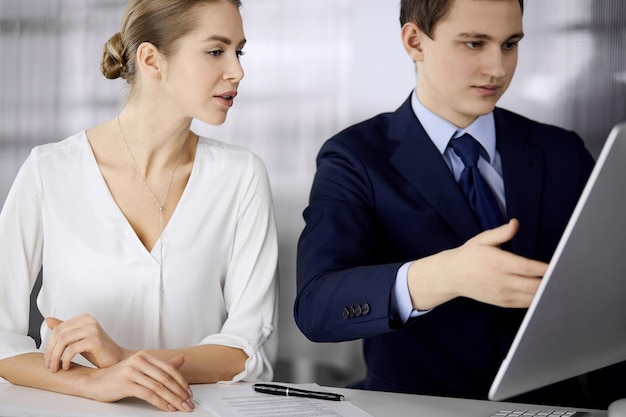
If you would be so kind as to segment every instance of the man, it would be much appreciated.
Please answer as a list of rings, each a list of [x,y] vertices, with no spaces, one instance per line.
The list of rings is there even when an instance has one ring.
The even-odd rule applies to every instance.
[[[298,326],[311,341],[335,342],[362,338],[368,375],[354,387],[367,389],[483,399],[532,299],[594,164],[579,135],[559,128],[541,124],[494,106],[510,84],[517,63],[518,45],[523,36],[523,0],[401,0],[402,43],[417,67],[418,80],[416,89],[396,112],[383,114],[346,129],[327,141],[320,151],[309,205],[304,214],[306,225],[298,246],[298,291],[294,311]],[[577,378],[526,395],[517,400],[565,405],[589,405]],[[456,144],[467,135],[479,156],[478,175]],[[483,216],[483,196],[490,201],[490,218]],[[472,179],[468,196],[464,193],[469,175]]]

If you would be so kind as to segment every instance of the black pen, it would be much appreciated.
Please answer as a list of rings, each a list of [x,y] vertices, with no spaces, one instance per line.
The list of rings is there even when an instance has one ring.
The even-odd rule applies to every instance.
[[[254,384],[253,389],[257,392],[268,394],[286,396],[292,396],[316,399],[335,401],[344,401],[344,396],[339,394],[324,392],[304,390],[285,386],[270,384]]]

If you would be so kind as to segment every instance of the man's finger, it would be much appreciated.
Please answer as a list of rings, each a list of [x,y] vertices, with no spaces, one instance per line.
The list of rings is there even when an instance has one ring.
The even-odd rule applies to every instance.
[[[496,247],[511,240],[515,235],[519,229],[519,223],[517,219],[512,219],[507,223],[498,227],[484,231],[468,241],[469,244],[478,244]]]

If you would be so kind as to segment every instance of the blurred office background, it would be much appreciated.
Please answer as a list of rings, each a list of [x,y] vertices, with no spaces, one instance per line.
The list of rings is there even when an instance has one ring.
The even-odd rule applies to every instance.
[[[295,295],[295,262],[297,238],[304,224],[301,216],[315,169],[315,156],[322,142],[340,129],[381,112],[395,110],[415,86],[415,69],[400,44],[397,0],[244,0],[243,16],[248,43],[243,61],[246,74],[235,105],[223,127],[213,127],[194,122],[194,129],[201,134],[249,147],[266,161],[272,183],[280,240],[280,270],[281,288],[279,361],[276,376],[277,380],[341,386],[360,378],[364,373],[359,341],[336,344],[314,344],[302,336],[293,321],[292,306]],[[0,0],[0,206],[26,154],[35,145],[60,139],[117,115],[125,89],[121,80],[108,81],[98,72],[102,45],[117,29],[125,0]],[[597,156],[613,124],[626,120],[626,0],[527,0],[524,20],[526,36],[521,44],[519,65],[515,79],[499,105],[538,120],[574,129],[583,137],[592,153]]]

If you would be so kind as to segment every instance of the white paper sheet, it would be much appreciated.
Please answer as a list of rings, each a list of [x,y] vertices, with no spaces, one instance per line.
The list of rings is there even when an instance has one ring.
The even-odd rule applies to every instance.
[[[219,384],[194,388],[194,400],[198,405],[220,417],[372,417],[371,415],[348,401],[332,401],[295,397],[287,397],[258,393],[254,391],[251,384],[243,384],[239,383],[230,385],[224,384]],[[315,384],[281,384],[282,385],[303,389],[318,391],[330,391]]]

